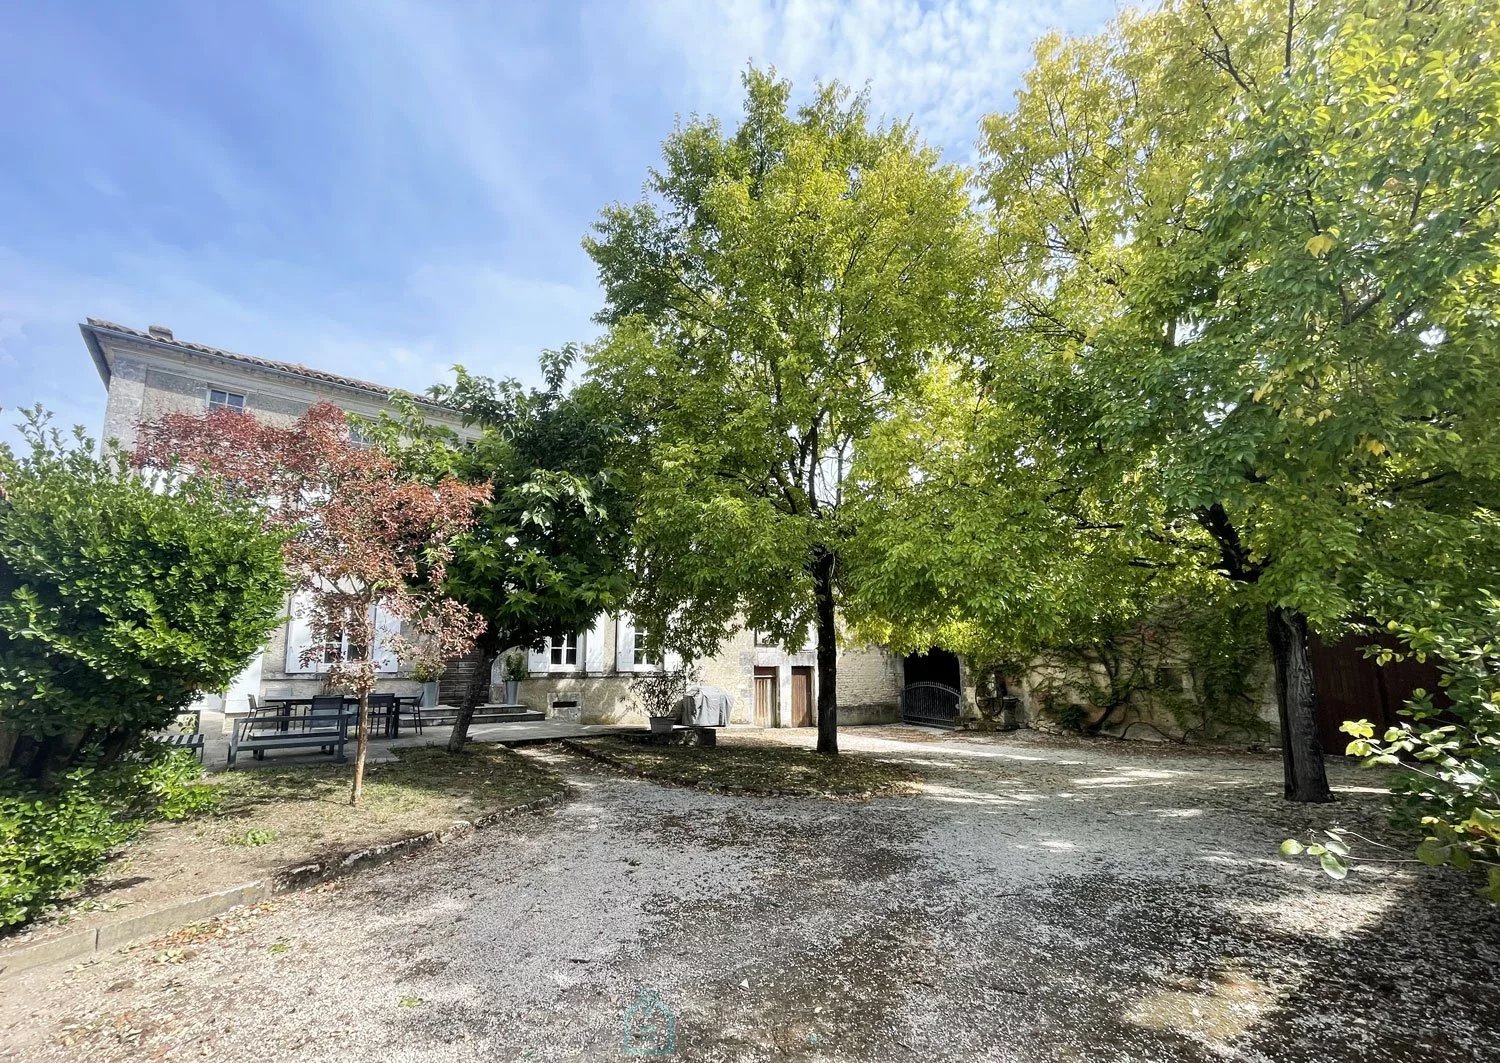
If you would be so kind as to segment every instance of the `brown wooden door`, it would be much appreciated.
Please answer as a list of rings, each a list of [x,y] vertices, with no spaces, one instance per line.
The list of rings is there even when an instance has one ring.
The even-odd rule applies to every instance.
[[[776,717],[777,668],[757,667],[754,672],[754,722],[756,726],[769,727],[774,725]]]
[[[791,725],[795,727],[806,727],[814,725],[813,694],[813,668],[804,666],[792,667],[791,682]]]

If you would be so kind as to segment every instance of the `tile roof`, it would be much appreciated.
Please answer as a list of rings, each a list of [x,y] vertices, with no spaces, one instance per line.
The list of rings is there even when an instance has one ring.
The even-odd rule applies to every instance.
[[[206,345],[184,341],[174,337],[170,331],[153,325],[154,332],[137,330],[107,320],[88,317],[85,329],[97,329],[152,343],[161,344],[273,371],[288,373],[324,383],[363,391],[383,396],[402,390],[313,368],[305,365],[246,355]],[[418,402],[431,407],[446,408],[445,404],[437,402],[425,396],[414,395]]]

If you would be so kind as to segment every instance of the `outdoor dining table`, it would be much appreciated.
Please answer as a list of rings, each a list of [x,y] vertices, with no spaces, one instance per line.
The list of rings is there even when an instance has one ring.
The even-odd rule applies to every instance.
[[[399,737],[400,714],[403,709],[409,708],[415,711],[419,707],[421,698],[416,695],[397,695],[394,699],[394,706],[385,716],[383,732],[384,737],[391,738]],[[294,709],[301,707],[310,709],[314,699],[310,697],[286,697],[266,699],[267,708],[275,711],[283,720],[280,730],[287,730]],[[344,696],[343,701],[346,710],[357,709],[359,702],[359,698]],[[420,728],[419,718],[416,725]]]

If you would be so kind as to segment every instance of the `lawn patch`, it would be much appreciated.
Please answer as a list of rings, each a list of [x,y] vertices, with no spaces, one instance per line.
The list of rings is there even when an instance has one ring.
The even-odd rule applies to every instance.
[[[887,796],[912,791],[919,777],[907,766],[861,753],[844,753],[832,757],[778,742],[760,742],[721,734],[719,744],[712,746],[684,745],[648,745],[610,737],[576,739],[565,742],[566,747],[652,780],[724,792],[786,796],[861,797]]]
[[[352,809],[348,803],[352,764],[269,764],[210,776],[196,787],[218,795],[214,812],[182,822],[156,824],[111,857],[98,878],[51,916],[15,938],[36,941],[269,876],[284,867],[332,862],[352,851],[369,849],[452,827],[456,820],[481,825],[492,817],[562,796],[566,789],[560,779],[536,763],[495,744],[472,744],[456,758],[438,747],[396,747],[397,761],[368,764],[362,805]]]

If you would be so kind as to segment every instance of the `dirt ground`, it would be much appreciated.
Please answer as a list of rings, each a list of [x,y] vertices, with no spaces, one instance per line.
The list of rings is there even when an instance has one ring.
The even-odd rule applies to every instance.
[[[901,727],[847,730],[844,745],[906,763],[925,779],[918,793],[863,802],[719,795],[647,782],[573,754],[534,752],[565,773],[580,796],[559,811],[516,820],[440,851],[70,971],[33,972],[4,983],[0,1004],[0,1059],[421,1060],[1163,1060],[1475,1061],[1500,1059],[1500,917],[1463,878],[1409,864],[1360,869],[1342,884],[1275,855],[1282,837],[1331,822],[1378,834],[1380,778],[1339,764],[1331,774],[1343,800],[1330,809],[1286,805],[1275,758],[1040,737],[935,735]]]
[[[351,809],[348,802],[353,766],[252,760],[242,769],[208,776],[204,784],[220,794],[214,812],[182,821],[156,823],[112,855],[101,872],[77,897],[60,903],[57,911],[19,932],[0,934],[0,967],[6,950],[44,941],[261,878],[278,869],[338,857],[350,851],[384,844],[555,795],[561,787],[556,777],[500,746],[475,744],[457,759],[432,748],[398,749],[399,759],[369,765],[361,806]]]

